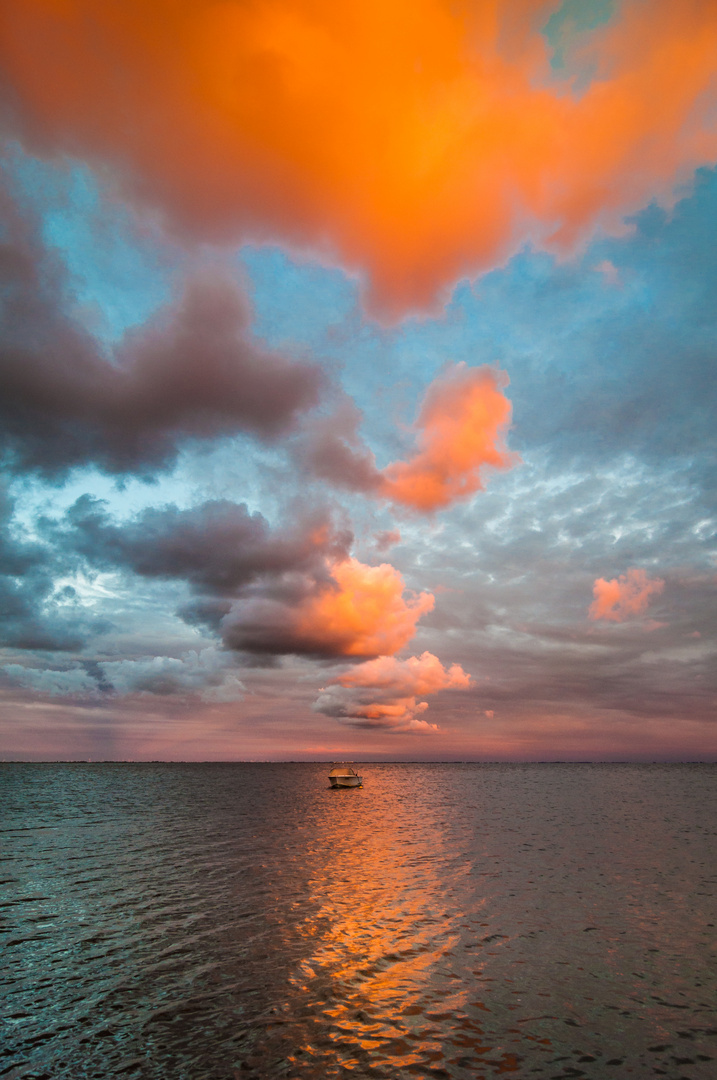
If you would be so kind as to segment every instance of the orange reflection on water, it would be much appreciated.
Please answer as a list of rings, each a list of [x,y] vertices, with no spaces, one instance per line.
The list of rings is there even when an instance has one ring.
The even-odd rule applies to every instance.
[[[421,821],[415,821],[415,804],[394,775],[390,786],[359,789],[327,791],[323,817],[317,822],[315,875],[309,883],[319,905],[299,928],[308,948],[291,981],[296,998],[291,1011],[315,1022],[316,1038],[311,1034],[289,1059],[295,1065],[317,1057],[349,1069],[382,1065],[394,1070],[435,1065],[445,1060],[443,1019],[457,1020],[466,1005],[467,987],[446,959],[458,942],[461,916],[448,899],[453,877],[464,877],[465,866],[446,873],[440,825],[422,803]],[[475,1051],[480,1032],[462,1033]]]

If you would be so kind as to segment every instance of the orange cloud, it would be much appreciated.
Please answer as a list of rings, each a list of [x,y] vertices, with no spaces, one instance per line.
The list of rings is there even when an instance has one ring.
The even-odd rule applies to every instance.
[[[461,363],[450,367],[429,385],[416,425],[419,449],[409,462],[394,462],[384,470],[381,494],[393,501],[420,511],[433,511],[470,496],[483,487],[482,471],[485,467],[509,468],[520,459],[504,447],[504,437],[511,420],[511,404],[501,390],[509,382],[506,373],[488,367],[470,368]]]
[[[0,14],[0,60],[23,141],[42,152],[62,152],[113,165],[128,192],[159,207],[177,228],[206,239],[270,239],[315,250],[369,274],[372,305],[393,314],[430,305],[444,285],[500,262],[528,238],[568,252],[599,223],[610,228],[652,197],[669,198],[675,183],[717,156],[717,131],[714,126],[717,7],[713,0],[639,0],[618,5],[614,20],[564,45],[565,67],[551,69],[549,46],[542,32],[558,0],[342,0],[4,0]]]
[[[651,596],[660,594],[664,587],[664,579],[649,579],[644,569],[630,568],[627,573],[609,581],[601,578],[596,579],[593,588],[594,600],[589,610],[590,619],[623,622],[633,617],[643,614],[647,608]]]
[[[518,455],[507,450],[504,442],[511,418],[512,407],[502,390],[510,382],[506,373],[487,366],[469,368],[464,362],[449,366],[430,383],[415,424],[417,448],[411,460],[393,462],[382,471],[377,468],[374,455],[363,442],[359,433],[361,414],[353,403],[343,402],[334,414],[313,422],[300,451],[303,460],[313,474],[345,487],[389,500],[421,512],[431,512],[468,498],[483,487],[484,468],[510,468],[520,460]],[[376,538],[381,542],[395,542],[400,534],[387,532]]]
[[[292,635],[304,644],[303,651],[322,652],[332,655],[355,656],[374,656],[395,653],[414,636],[417,622],[421,615],[433,609],[434,597],[425,591],[404,600],[404,582],[400,573],[388,563],[373,567],[351,558],[337,563],[331,568],[332,580],[319,591],[305,599],[294,615]]]
[[[414,656],[402,661],[390,656],[380,656],[364,663],[337,677],[331,686],[322,690],[314,706],[315,710],[340,719],[348,719],[354,726],[387,728],[411,731],[437,731],[438,727],[418,718],[428,707],[427,702],[416,699],[446,689],[468,690],[472,679],[457,663],[446,669],[435,655],[425,651],[419,658]]]

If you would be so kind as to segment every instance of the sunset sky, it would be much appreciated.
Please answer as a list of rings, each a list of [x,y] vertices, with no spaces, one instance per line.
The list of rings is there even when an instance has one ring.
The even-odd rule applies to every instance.
[[[715,505],[717,293],[717,7],[713,0],[61,0],[4,0],[0,14],[2,173],[0,192],[0,756],[7,759],[717,760],[717,555]]]

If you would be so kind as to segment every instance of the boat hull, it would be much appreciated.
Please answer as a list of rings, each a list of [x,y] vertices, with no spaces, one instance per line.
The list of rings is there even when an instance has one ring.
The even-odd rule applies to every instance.
[[[353,775],[346,775],[344,776],[329,776],[330,782],[332,788],[341,788],[358,787],[362,786],[361,776]]]

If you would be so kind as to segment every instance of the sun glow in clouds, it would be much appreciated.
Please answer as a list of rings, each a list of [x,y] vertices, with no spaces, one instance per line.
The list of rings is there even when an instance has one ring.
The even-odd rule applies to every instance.
[[[205,239],[271,239],[317,251],[369,273],[371,305],[392,315],[427,306],[461,274],[478,272],[504,259],[530,238],[567,253],[598,224],[619,228],[623,216],[656,196],[669,199],[674,183],[717,154],[717,132],[711,122],[717,37],[717,7],[712,0],[621,3],[611,21],[560,49],[562,64],[554,65],[544,29],[557,5],[540,0],[496,0],[456,4],[450,0],[258,0],[254,3],[152,0],[5,0],[0,21],[0,60],[15,97],[24,130],[36,146],[120,165],[125,192],[161,207],[178,229]]]
[[[404,600],[404,583],[401,574],[390,564],[385,563],[372,567],[351,558],[332,567],[333,582],[308,599],[298,611],[295,626],[297,635],[309,641],[333,647],[334,655],[357,656],[370,656],[395,653],[414,636],[416,624],[421,615],[433,609],[435,601],[430,593],[424,592]]]

